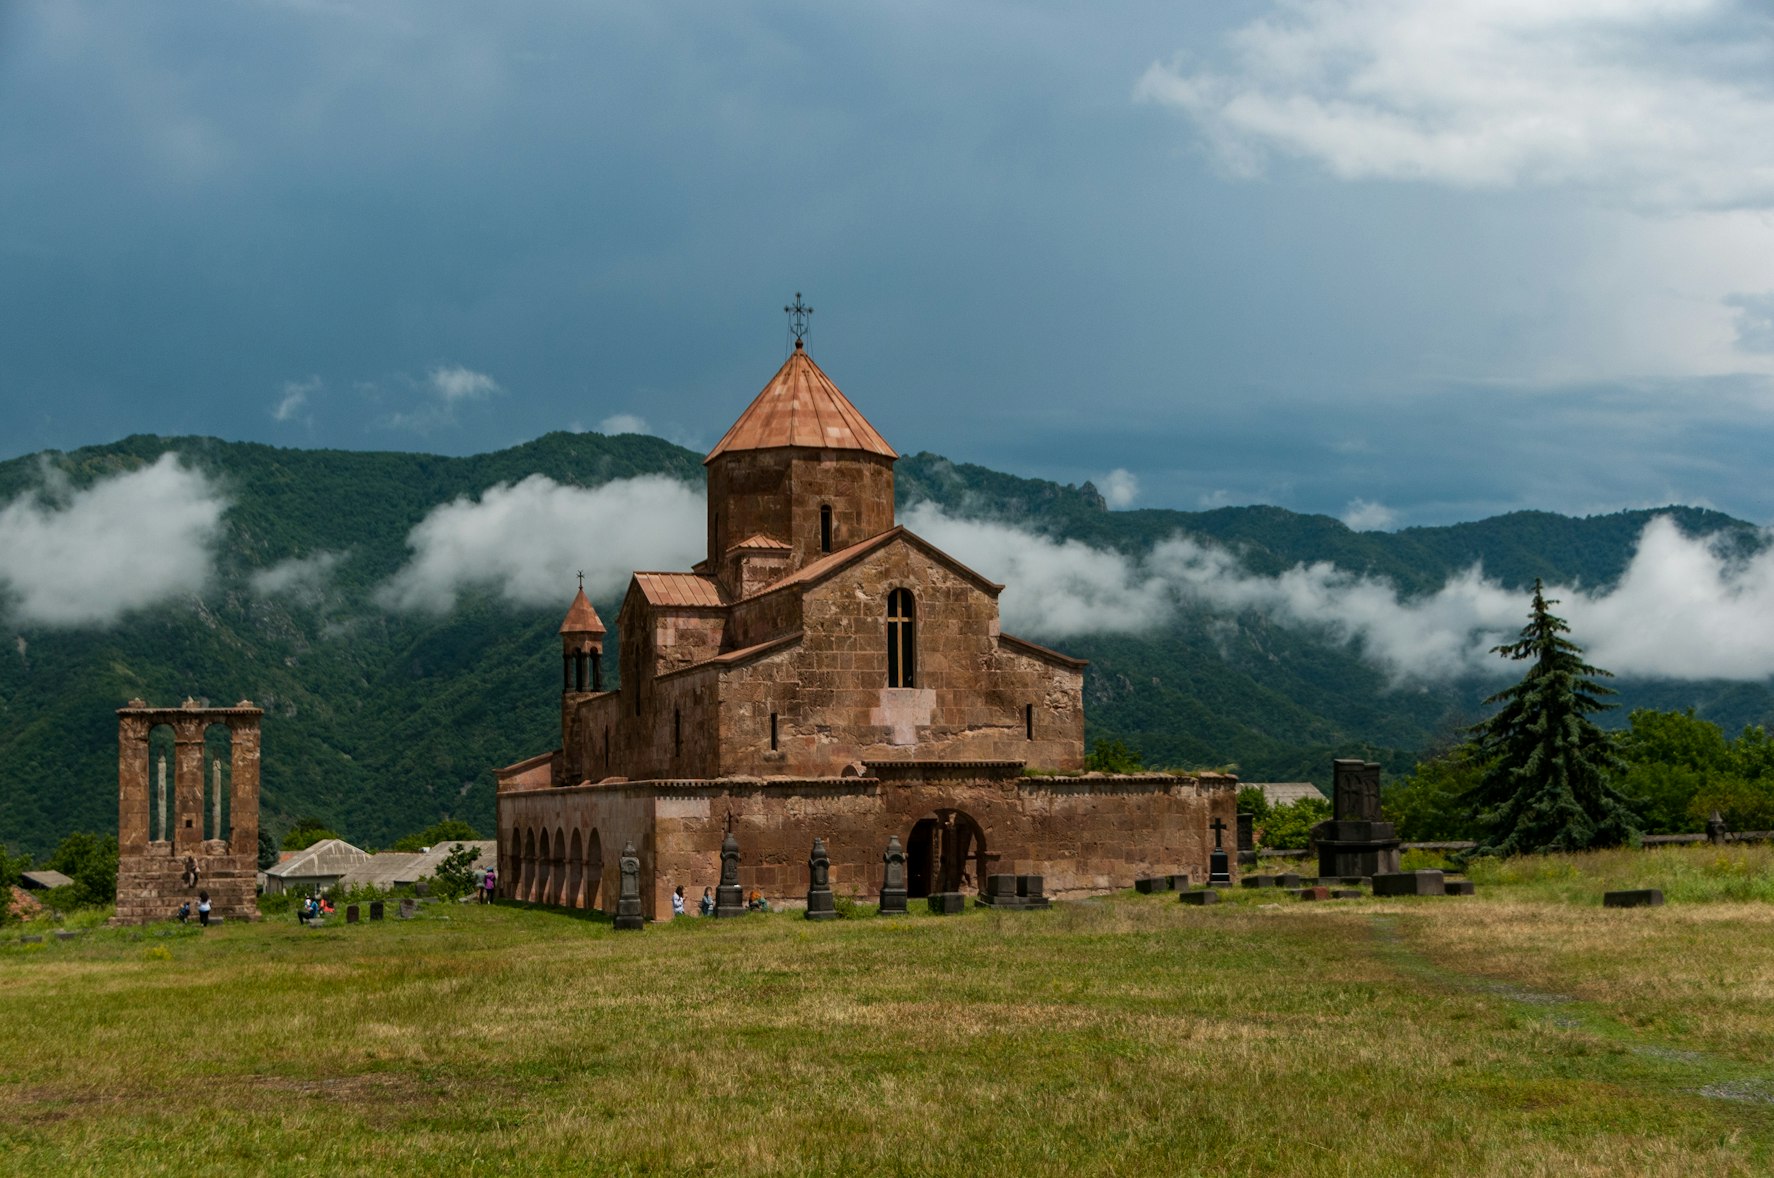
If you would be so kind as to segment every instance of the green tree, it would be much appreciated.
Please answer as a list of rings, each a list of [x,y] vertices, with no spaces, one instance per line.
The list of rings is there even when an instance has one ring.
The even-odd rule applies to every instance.
[[[1099,738],[1093,742],[1091,750],[1086,757],[1085,764],[1087,769],[1106,773],[1128,774],[1140,772],[1143,766],[1141,755],[1121,740],[1114,738]]]
[[[18,884],[22,872],[30,869],[32,861],[28,854],[11,854],[8,847],[0,843],[0,893]],[[9,897],[0,894],[0,913],[5,910]]]
[[[118,861],[118,841],[114,835],[101,835],[85,832],[72,832],[64,838],[49,858],[47,866],[73,879],[73,900],[77,905],[102,906],[115,902]]]
[[[419,832],[405,836],[393,843],[390,850],[402,852],[416,852],[428,847],[440,845],[454,841],[479,841],[481,837],[477,830],[467,822],[459,819],[445,819]]]
[[[1412,773],[1385,789],[1382,801],[1384,815],[1396,825],[1398,836],[1408,841],[1437,841],[1470,839],[1479,833],[1467,797],[1483,777],[1483,764],[1476,745],[1464,742],[1415,764]]]
[[[1259,786],[1241,786],[1236,793],[1237,812],[1253,814],[1253,825],[1259,825],[1266,820],[1269,815],[1271,808],[1263,791]]]
[[[267,829],[261,827],[258,834],[257,865],[260,870],[275,866],[279,859],[279,850],[277,842]]]
[[[1627,768],[1621,789],[1633,804],[1642,830],[1659,834],[1701,830],[1706,815],[1694,813],[1694,799],[1702,793],[1729,789],[1729,779],[1737,777],[1731,747],[1719,726],[1697,718],[1691,707],[1684,712],[1636,709],[1629,715],[1629,726],[1618,738],[1618,749]]]
[[[283,838],[279,844],[283,851],[300,851],[326,839],[337,839],[342,837],[317,818],[301,818]]]
[[[442,898],[453,900],[468,894],[475,887],[474,864],[480,853],[479,848],[467,847],[458,842],[447,857],[440,863],[433,878],[434,888]]]
[[[1612,781],[1623,769],[1611,739],[1588,716],[1610,707],[1600,698],[1613,692],[1595,680],[1610,673],[1582,662],[1581,648],[1565,636],[1570,627],[1551,612],[1540,581],[1536,579],[1530,618],[1517,641],[1493,648],[1513,660],[1532,661],[1521,681],[1484,701],[1503,705],[1492,717],[1472,729],[1484,770],[1466,797],[1479,808],[1478,820],[1484,832],[1478,853],[1502,856],[1618,845],[1636,835],[1630,809]]]
[[[1259,847],[1274,849],[1303,849],[1309,846],[1314,826],[1332,817],[1331,803],[1322,797],[1302,797],[1293,802],[1272,807],[1264,823],[1257,831],[1257,843]]]

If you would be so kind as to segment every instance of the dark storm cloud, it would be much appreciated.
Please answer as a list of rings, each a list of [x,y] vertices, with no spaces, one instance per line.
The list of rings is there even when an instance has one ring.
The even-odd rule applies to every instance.
[[[1351,182],[1287,160],[1286,135],[1257,141],[1271,158],[1261,180],[1230,179],[1193,115],[1140,88],[1153,69],[1272,91],[1246,52],[1268,5],[1128,6],[1111,18],[1067,7],[314,3],[12,5],[1,28],[0,178],[0,395],[7,455],[144,431],[210,433],[296,444],[479,450],[556,429],[618,420],[691,445],[711,443],[783,357],[782,302],[801,289],[815,306],[813,354],[896,445],[1073,481],[1130,471],[1142,506],[1263,499],[1341,515],[1355,499],[1385,505],[1404,524],[1523,504],[1569,510],[1685,497],[1766,519],[1774,506],[1741,464],[1769,443],[1766,351],[1756,350],[1758,305],[1725,300],[1766,286],[1745,260],[1763,240],[1755,219],[1597,216],[1586,202],[1620,170],[1586,173],[1580,200],[1525,164],[1532,185]],[[1739,127],[1759,119],[1755,36],[1713,61],[1709,94]],[[1396,28],[1351,0],[1349,28],[1383,61]],[[1749,191],[1707,154],[1707,193]],[[1350,150],[1359,129],[1304,142],[1322,157]],[[1655,176],[1658,160],[1637,152],[1621,184]],[[1325,5],[1287,7],[1310,31]],[[1681,90],[1663,87],[1661,112],[1679,117]]]

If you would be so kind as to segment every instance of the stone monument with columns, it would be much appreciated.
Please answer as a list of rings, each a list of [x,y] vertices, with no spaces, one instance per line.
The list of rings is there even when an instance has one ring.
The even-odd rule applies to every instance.
[[[191,698],[176,708],[154,708],[138,697],[119,709],[119,852],[116,923],[139,923],[172,918],[184,901],[196,909],[200,893],[207,893],[216,917],[258,920],[256,901],[261,710],[246,699],[231,707],[208,707]],[[150,798],[150,737],[156,727],[170,728],[173,746],[170,813],[168,809],[168,764],[163,757],[155,767],[156,794]],[[216,726],[227,730],[226,784],[223,759],[210,755],[205,736]]]

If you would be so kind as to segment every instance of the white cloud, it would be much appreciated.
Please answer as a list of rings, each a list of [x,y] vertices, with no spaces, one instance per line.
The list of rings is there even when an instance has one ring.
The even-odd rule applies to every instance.
[[[15,620],[57,627],[111,625],[127,613],[202,590],[212,575],[215,545],[221,533],[226,500],[204,473],[184,467],[176,454],[166,453],[150,466],[102,480],[83,490],[68,492],[64,480],[52,480],[44,492],[27,492],[0,509],[0,596]]]
[[[319,377],[315,376],[301,381],[287,381],[282,387],[277,403],[270,414],[277,422],[287,422],[298,417],[307,406],[309,395],[317,391],[322,383]]]
[[[255,595],[265,598],[284,596],[300,602],[313,603],[324,598],[330,585],[332,573],[345,557],[345,553],[323,550],[304,557],[292,558],[253,573],[249,578],[249,587]]]
[[[637,434],[647,434],[651,432],[647,422],[637,415],[626,413],[619,413],[603,419],[598,426],[598,432],[606,435]]]
[[[427,377],[427,385],[431,391],[449,405],[465,401],[484,399],[503,390],[490,376],[472,370],[460,365],[434,367]]]
[[[1388,531],[1396,522],[1398,513],[1381,503],[1357,498],[1350,501],[1341,518],[1343,524],[1356,531]]]
[[[1724,300],[1725,305],[1736,310],[1734,327],[1735,343],[1740,350],[1759,353],[1774,353],[1774,290],[1757,294],[1732,294]]]
[[[560,484],[535,474],[515,484],[497,484],[475,499],[463,497],[434,508],[408,535],[413,558],[377,592],[378,601],[392,609],[443,612],[452,608],[459,594],[470,589],[492,590],[513,603],[524,605],[558,604],[564,609],[575,585],[575,572],[585,570],[587,592],[606,597],[622,590],[634,569],[685,568],[705,554],[706,506],[700,490],[665,476],[643,476],[587,489]]]
[[[1172,622],[1182,607],[1204,607],[1224,617],[1254,610],[1284,624],[1322,631],[1340,642],[1358,644],[1363,656],[1399,682],[1514,673],[1490,648],[1514,638],[1526,621],[1528,594],[1506,588],[1475,566],[1451,578],[1433,594],[1403,599],[1389,580],[1343,572],[1329,563],[1301,564],[1275,577],[1252,574],[1228,548],[1179,535],[1158,544],[1143,558],[1044,537],[1005,524],[949,517],[928,503],[905,512],[906,524],[1006,587],[1001,598],[1004,628],[1013,632],[1059,639],[1083,634],[1141,632]],[[1624,576],[1607,592],[1550,587],[1591,662],[1625,676],[1679,679],[1764,679],[1774,674],[1774,545],[1755,558],[1732,562],[1710,538],[1688,538],[1665,516],[1648,523]]]
[[[1136,476],[1124,468],[1116,468],[1100,479],[1100,490],[1109,507],[1117,509],[1129,507],[1139,496],[1139,484]]]
[[[1195,122],[1226,168],[1239,175],[1259,174],[1269,154],[1304,157],[1345,179],[1417,180],[1468,188],[1578,186],[1605,192],[1631,206],[1661,209],[1768,208],[1774,198],[1774,25],[1734,0],[1282,0],[1273,13],[1243,25],[1230,37],[1230,69],[1194,68],[1184,61],[1153,65],[1138,83],[1137,96],[1179,108]]]

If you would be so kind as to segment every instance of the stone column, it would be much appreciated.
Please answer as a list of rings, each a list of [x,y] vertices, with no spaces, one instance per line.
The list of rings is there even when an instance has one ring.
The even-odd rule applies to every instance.
[[[158,832],[156,837],[160,841],[169,841],[171,836],[168,823],[167,800],[167,760],[164,753],[155,762],[157,778]]]
[[[187,853],[201,850],[204,815],[204,763],[203,725],[201,720],[181,718],[175,722],[174,809],[174,846],[176,852]]]
[[[257,715],[230,718],[229,725],[231,736],[231,779],[230,798],[231,820],[229,845],[230,853],[239,856],[250,856],[255,864],[258,851],[260,764],[260,734],[259,721]]]
[[[148,843],[150,816],[149,789],[148,725],[145,719],[133,716],[122,716],[119,721],[119,844],[123,851],[145,852]]]
[[[222,774],[220,761],[212,759],[210,763],[212,820],[210,830],[210,839],[222,839]]]

